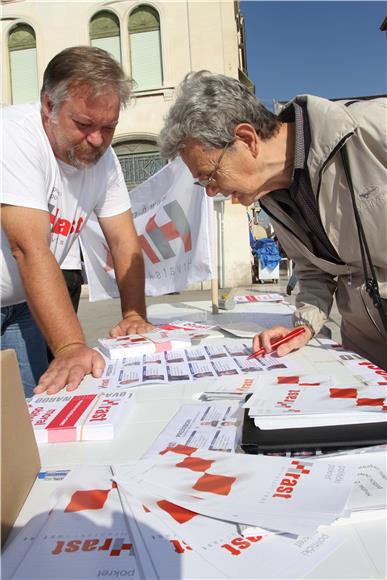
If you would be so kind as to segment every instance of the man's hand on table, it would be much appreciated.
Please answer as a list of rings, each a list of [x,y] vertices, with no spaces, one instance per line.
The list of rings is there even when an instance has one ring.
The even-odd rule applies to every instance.
[[[105,362],[103,358],[97,351],[82,344],[73,344],[60,350],[51,363],[45,373],[41,376],[38,384],[34,390],[34,394],[40,394],[44,392],[48,394],[55,394],[65,387],[67,391],[74,391],[86,374],[91,373],[93,377],[97,378],[101,376],[104,370]]]
[[[254,336],[253,341],[252,351],[256,353],[262,346],[268,354],[272,352],[271,343],[289,334],[295,328],[291,328],[280,326],[275,326]],[[293,351],[301,348],[306,345],[308,341],[312,338],[312,333],[309,327],[303,326],[305,332],[291,339],[278,347],[276,350],[277,356],[284,356]]]
[[[116,337],[123,336],[131,334],[143,334],[152,331],[155,327],[143,318],[137,314],[130,314],[124,318],[116,325],[110,330],[110,337]]]

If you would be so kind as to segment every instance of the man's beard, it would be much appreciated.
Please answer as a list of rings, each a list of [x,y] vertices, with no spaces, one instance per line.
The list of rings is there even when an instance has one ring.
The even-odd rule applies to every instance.
[[[67,151],[66,154],[68,164],[78,169],[81,169],[95,165],[105,152],[106,147],[100,147],[96,148],[82,144],[74,146]],[[80,157],[76,155],[80,153],[81,153]]]

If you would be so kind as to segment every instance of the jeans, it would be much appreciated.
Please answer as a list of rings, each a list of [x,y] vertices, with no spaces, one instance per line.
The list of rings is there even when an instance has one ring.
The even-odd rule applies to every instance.
[[[26,302],[10,306],[1,307],[1,350],[10,349],[15,349],[20,369],[22,382],[26,398],[33,396],[33,389],[37,384],[41,375],[46,371],[48,364],[47,358],[46,345],[42,334],[31,314]]]

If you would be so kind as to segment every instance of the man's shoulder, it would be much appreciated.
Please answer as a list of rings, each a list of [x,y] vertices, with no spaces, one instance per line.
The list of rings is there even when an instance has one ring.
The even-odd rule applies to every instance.
[[[40,103],[27,103],[29,104],[13,105],[6,105],[2,107],[2,113],[3,121],[22,125],[29,122],[34,123],[40,121]]]
[[[44,136],[44,131],[41,118],[39,103],[33,103],[29,104],[6,106],[2,108],[2,116],[5,138],[14,142],[22,141],[31,142],[35,142],[36,137],[40,135]],[[23,135],[23,139],[19,138]]]

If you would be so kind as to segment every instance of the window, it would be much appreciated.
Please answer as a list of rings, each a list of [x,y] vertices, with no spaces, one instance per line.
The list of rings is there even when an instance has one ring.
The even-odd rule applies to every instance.
[[[120,26],[118,18],[112,13],[108,11],[101,11],[94,15],[90,22],[90,42],[91,46],[103,49],[108,52],[121,64]]]
[[[39,94],[37,72],[36,49],[36,42],[35,33],[32,27],[24,23],[18,23],[10,30],[8,38],[9,61],[10,67],[11,91],[11,100],[13,104],[17,104],[35,101],[38,99]]]
[[[135,187],[150,177],[164,166],[166,162],[159,154],[157,145],[151,141],[143,140],[137,140],[135,141],[125,142],[119,143],[114,145],[114,149],[120,162],[124,175],[126,184],[129,190]]]
[[[152,89],[161,87],[163,83],[162,62],[160,28],[160,20],[157,11],[151,7],[146,5],[140,5],[130,14],[129,21],[129,38],[131,62],[131,75],[137,85],[135,89],[139,91]]]

